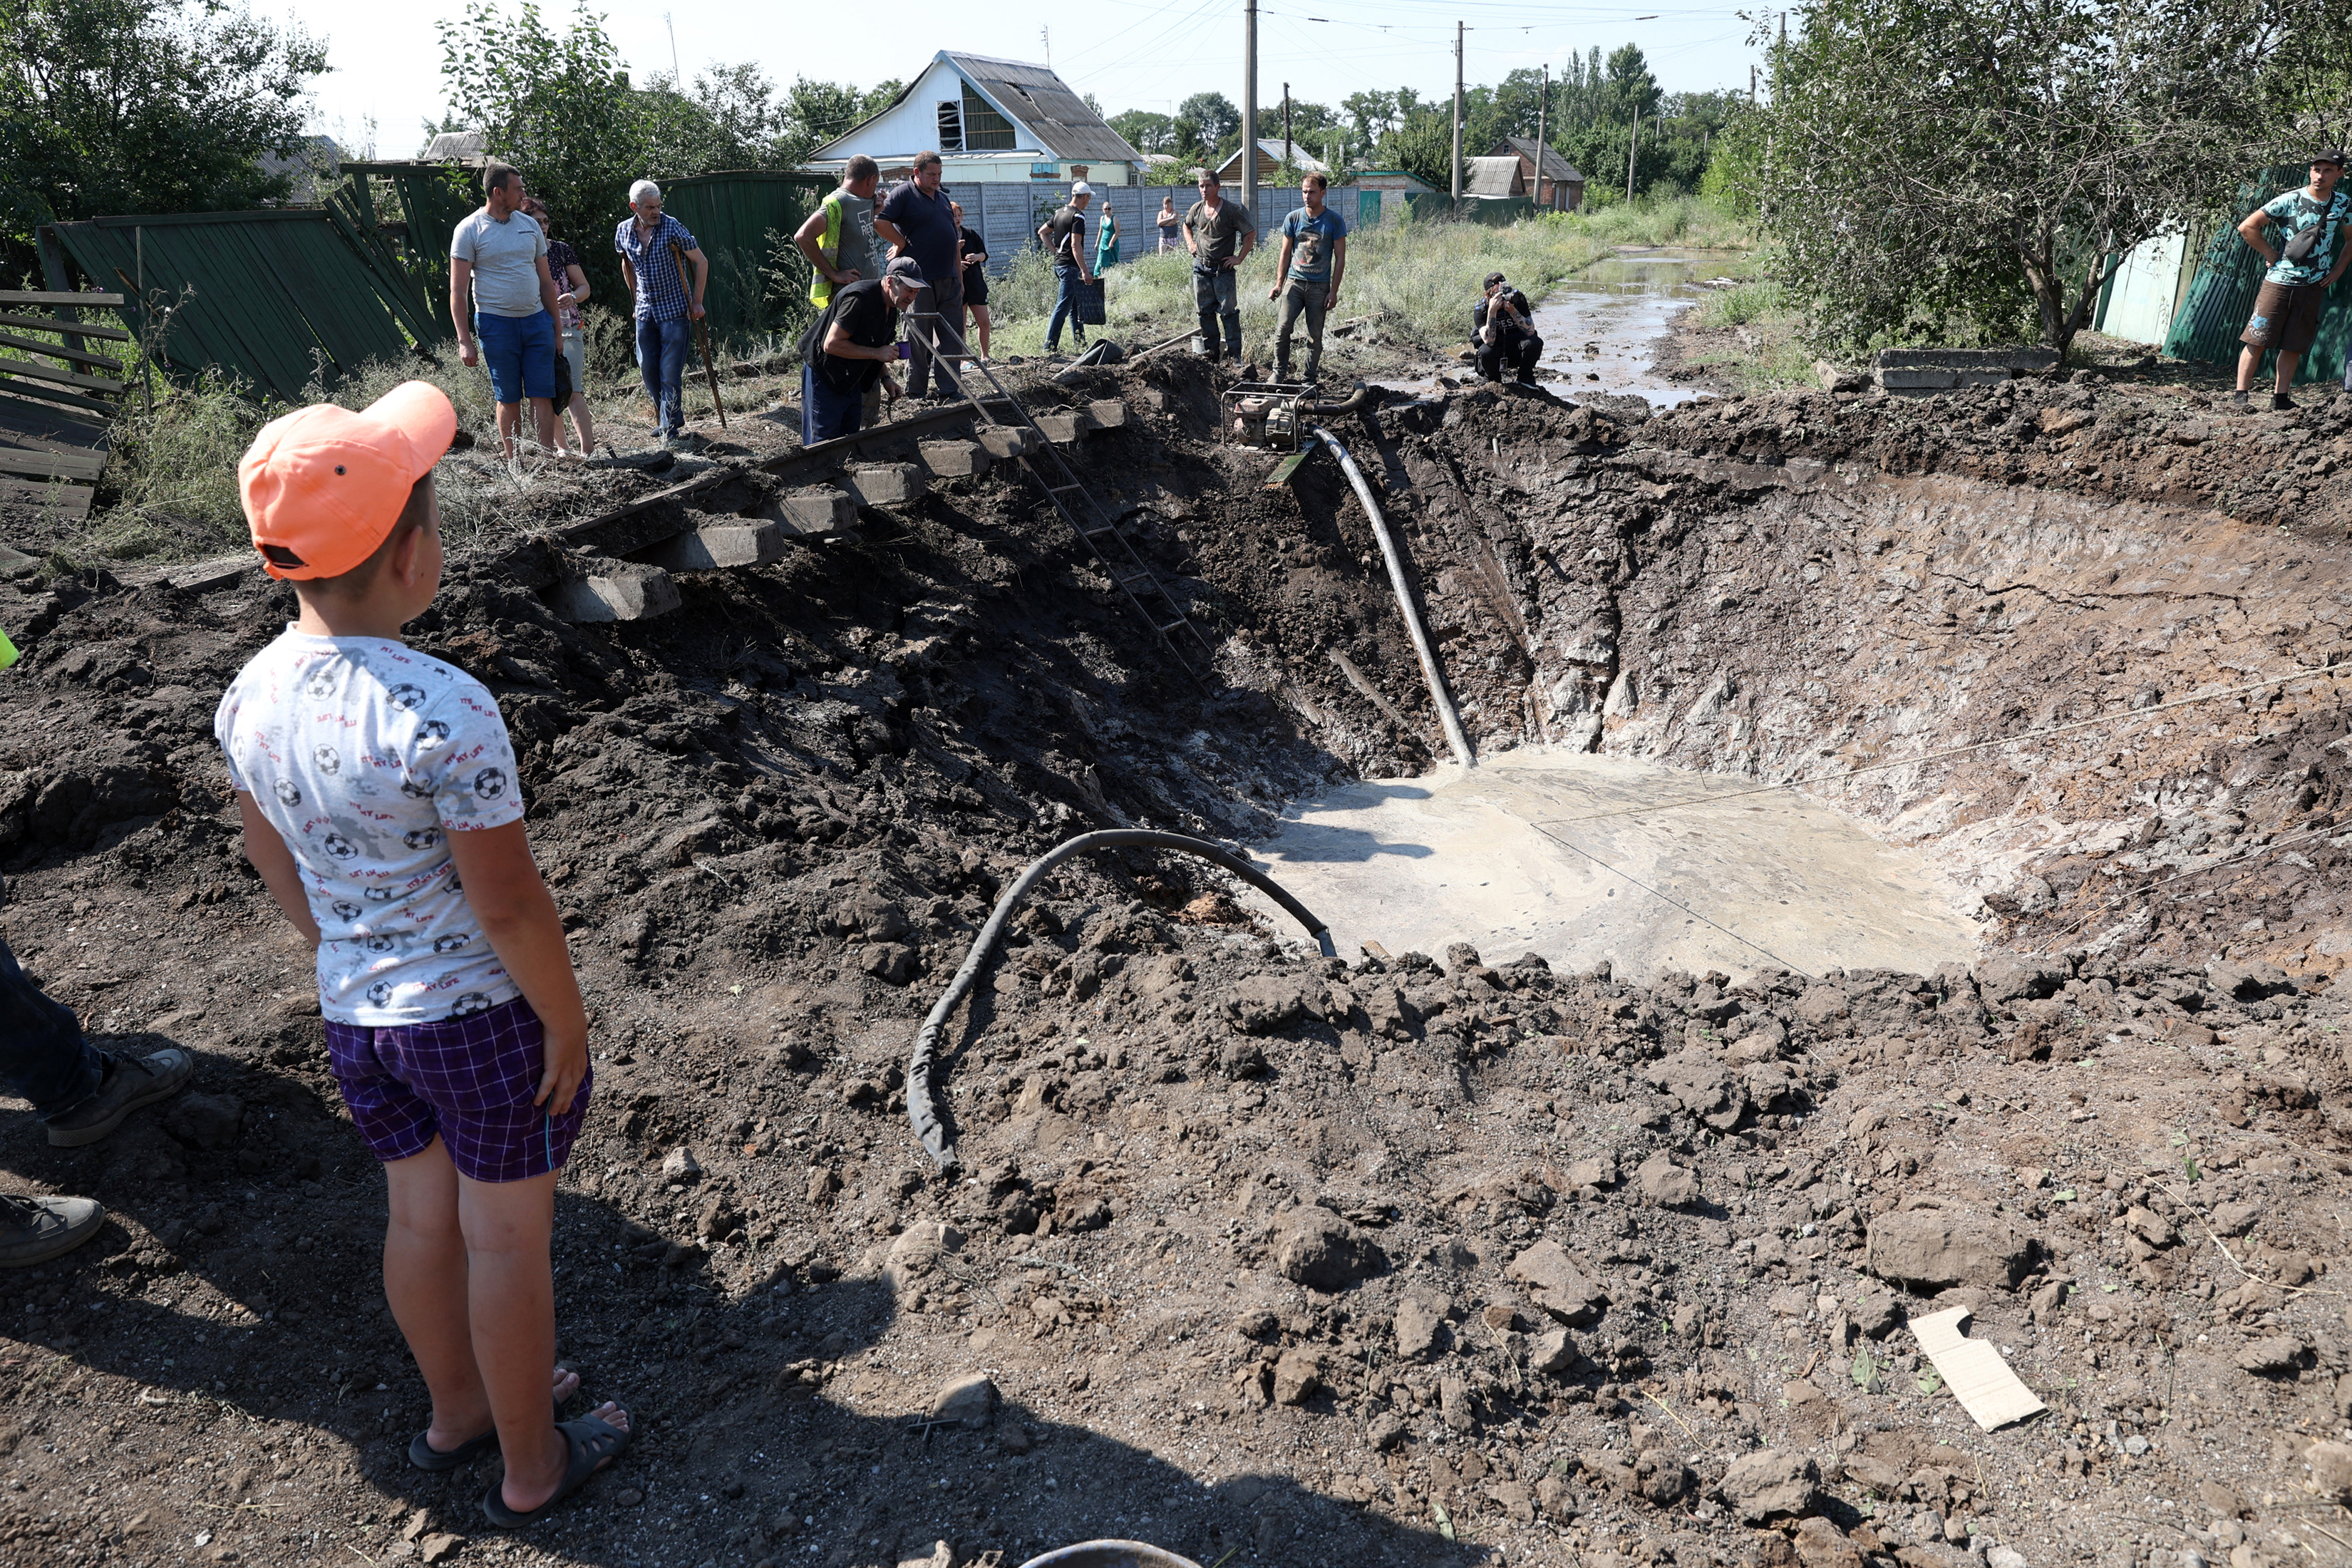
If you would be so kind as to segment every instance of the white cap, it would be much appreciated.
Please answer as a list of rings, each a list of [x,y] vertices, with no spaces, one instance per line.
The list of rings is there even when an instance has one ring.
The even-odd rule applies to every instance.
[[[658,202],[662,197],[661,190],[656,183],[648,179],[640,179],[630,187],[629,203],[634,206],[647,199]]]
[[[1081,180],[1073,184],[1070,194],[1074,198],[1079,196],[1091,196],[1094,193],[1091,186],[1085,181]]]

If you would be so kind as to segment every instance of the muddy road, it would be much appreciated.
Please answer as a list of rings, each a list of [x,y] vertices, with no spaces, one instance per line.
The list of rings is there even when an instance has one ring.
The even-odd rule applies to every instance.
[[[117,1047],[173,1041],[199,1054],[196,1092],[89,1151],[50,1151],[21,1111],[0,1118],[0,1183],[101,1196],[115,1217],[98,1243],[0,1283],[0,1557],[30,1562],[706,1564],[1008,1563],[1093,1535],[1151,1539],[1204,1563],[1966,1563],[2339,1561],[2331,1470],[2352,1403],[2340,1214],[2352,1187],[2339,967],[2352,947],[2344,714],[2329,667],[2343,656],[2348,405],[2228,425],[2156,389],[2048,381],[1910,405],[1847,398],[1709,400],[1643,421],[1483,391],[1381,411],[1339,426],[1402,531],[1446,674],[1482,757],[1545,749],[1798,793],[1928,869],[1968,910],[1977,956],[1913,974],[1854,962],[1688,972],[1632,948],[1554,964],[1507,936],[1528,913],[1327,960],[1194,868],[1130,852],[1056,874],[955,1025],[943,1080],[967,1169],[940,1183],[898,1108],[911,1035],[1002,887],[1040,851],[1087,828],[1137,824],[1257,845],[1297,802],[1427,773],[1443,746],[1360,507],[1325,458],[1268,491],[1265,457],[1213,445],[1214,388],[1198,366],[1153,363],[1094,376],[1137,416],[1085,446],[1086,475],[1221,647],[1205,695],[1179,678],[1012,479],[953,479],[772,565],[679,575],[681,611],[623,626],[571,626],[488,556],[462,561],[414,639],[498,692],[594,1019],[595,1105],[559,1198],[558,1282],[564,1361],[636,1414],[645,1439],[552,1524],[509,1540],[480,1522],[494,1463],[444,1479],[404,1464],[425,1403],[377,1288],[382,1184],[335,1100],[305,952],[244,865],[209,723],[220,687],[290,612],[257,577],[203,594],[86,582],[6,592],[28,656],[0,684],[0,925],[30,970]],[[1982,1434],[1920,1357],[1906,1316],[1962,1304],[2050,1412]]]

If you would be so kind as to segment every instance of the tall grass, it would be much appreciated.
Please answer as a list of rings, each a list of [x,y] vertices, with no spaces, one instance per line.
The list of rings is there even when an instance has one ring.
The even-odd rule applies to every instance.
[[[1397,222],[1351,235],[1337,316],[1341,320],[1368,318],[1375,330],[1408,350],[1432,351],[1458,344],[1468,335],[1469,312],[1486,275],[1497,269],[1534,298],[1621,245],[1745,246],[1753,243],[1745,228],[1700,198],[1685,195],[1620,204],[1590,213],[1549,215],[1507,226],[1443,222]],[[1196,320],[1189,256],[1154,253],[1122,263],[1106,274],[1107,331],[1125,341],[1157,341],[1188,330]],[[1055,277],[1044,253],[1032,250],[1021,253],[1004,277],[990,280],[994,349],[1001,353],[1040,353],[1055,297]],[[1255,357],[1266,358],[1277,317],[1270,299],[1279,234],[1267,236],[1240,271],[1239,289],[1244,340]]]

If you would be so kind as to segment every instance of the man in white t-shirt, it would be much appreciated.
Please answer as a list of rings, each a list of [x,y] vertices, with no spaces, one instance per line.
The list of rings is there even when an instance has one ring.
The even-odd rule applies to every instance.
[[[530,398],[539,445],[550,453],[559,450],[554,405],[558,290],[547,264],[548,242],[539,225],[521,207],[526,195],[523,180],[515,169],[493,161],[484,171],[485,205],[457,224],[451,241],[450,310],[464,364],[485,363],[491,380],[502,449],[510,458],[520,423],[522,399]],[[475,308],[467,309],[469,285]]]

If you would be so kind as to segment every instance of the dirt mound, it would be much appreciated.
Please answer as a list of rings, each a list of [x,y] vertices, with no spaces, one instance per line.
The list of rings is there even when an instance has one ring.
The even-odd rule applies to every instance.
[[[1208,696],[1167,671],[1102,581],[1005,479],[958,480],[771,567],[682,576],[684,613],[621,626],[569,626],[487,559],[463,563],[415,640],[491,685],[518,738],[535,844],[564,912],[593,1014],[597,1105],[562,1190],[557,1249],[565,1360],[638,1414],[648,1440],[536,1543],[565,1561],[883,1563],[1133,1535],[1213,1562],[1725,1561],[1943,1561],[1973,1533],[2045,1563],[2113,1548],[2287,1551],[2301,1446],[2343,1424],[2347,1352],[2324,1280],[2343,1253],[2342,1010],[2327,989],[2341,721],[2297,689],[2158,715],[2149,738],[2039,731],[2325,658],[2334,547],[2167,513],[2158,525],[2055,498],[1927,479],[1693,458],[1645,426],[1507,395],[1400,407],[1339,428],[1402,527],[1464,718],[1480,746],[1587,745],[1776,780],[1988,739],[2016,742],[1838,785],[1855,814],[1976,862],[2042,953],[1918,975],[1668,975],[1643,988],[1502,952],[1332,960],[1239,921],[1213,878],[1136,855],[1059,874],[952,1030],[946,1080],[971,1180],[936,1183],[898,1109],[913,1026],[1011,873],[1074,830],[1134,822],[1243,840],[1321,780],[1421,767],[1436,731],[1353,496],[1320,458],[1270,491],[1265,457],[1207,445],[1215,390],[1197,365],[1100,372],[1143,416],[1087,447],[1086,476],[1224,647]],[[375,1289],[379,1180],[335,1105],[308,962],[243,863],[208,724],[220,686],[289,613],[282,588],[199,595],[96,583],[50,589],[0,698],[0,926],[34,972],[121,1047],[170,1038],[199,1051],[201,1105],[71,1152],[10,1119],[9,1172],[109,1201],[118,1223],[63,1264],[0,1282],[0,1445],[14,1449],[0,1542],[284,1563],[474,1529],[481,1476],[420,1477],[400,1457],[423,1400]],[[1988,1437],[1965,1421],[1900,1325],[1909,1313],[1964,1303],[2054,1415]],[[2271,834],[2280,932],[2230,927],[2259,883],[2135,925],[2172,862]]]

